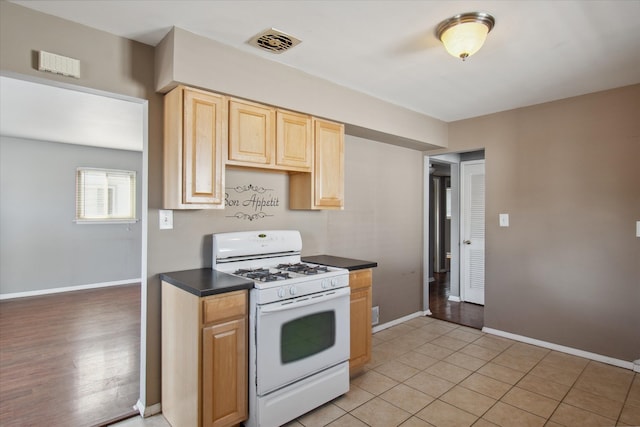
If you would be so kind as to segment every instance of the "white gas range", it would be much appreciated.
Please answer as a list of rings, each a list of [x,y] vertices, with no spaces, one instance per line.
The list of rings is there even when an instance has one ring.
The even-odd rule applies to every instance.
[[[254,289],[250,291],[249,354],[249,417],[245,427],[278,427],[344,393],[349,390],[349,372],[348,365],[350,341],[349,294],[350,296],[348,270],[300,262],[302,240],[299,232],[291,230],[273,230],[249,232],[223,233],[213,235],[212,265],[214,269],[254,280]]]

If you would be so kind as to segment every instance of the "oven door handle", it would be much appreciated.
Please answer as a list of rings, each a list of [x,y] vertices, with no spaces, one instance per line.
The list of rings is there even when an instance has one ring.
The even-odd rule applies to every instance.
[[[263,314],[275,313],[315,304],[319,302],[324,302],[339,298],[350,296],[350,288],[346,287],[323,295],[314,297],[312,295],[308,297],[293,301],[289,303],[271,304],[265,305],[260,307],[260,313]]]

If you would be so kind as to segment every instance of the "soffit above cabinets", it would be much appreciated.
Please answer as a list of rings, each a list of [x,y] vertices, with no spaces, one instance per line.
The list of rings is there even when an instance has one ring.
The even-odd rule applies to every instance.
[[[143,151],[144,119],[144,103],[55,86],[3,76],[0,77],[0,135],[28,139],[137,151]]]

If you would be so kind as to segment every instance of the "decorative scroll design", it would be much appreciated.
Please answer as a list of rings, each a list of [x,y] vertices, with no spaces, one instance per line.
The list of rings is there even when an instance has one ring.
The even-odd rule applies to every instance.
[[[255,186],[251,184],[247,184],[249,185],[240,186],[236,186],[231,188],[226,188],[228,189],[232,189],[236,191],[236,193],[243,193],[249,191],[253,191],[257,193],[262,194],[268,191],[273,191],[273,189],[268,189],[260,186]]]
[[[225,194],[225,208],[244,208],[250,212],[245,212],[241,210],[229,215],[225,217],[251,221],[274,216],[273,213],[269,213],[271,209],[279,207],[279,199],[277,195],[273,194],[274,190],[260,186],[250,184],[246,185],[240,185],[233,187],[227,187]]]
[[[236,214],[228,216],[226,217],[241,219],[245,219],[251,221],[259,219],[266,217],[270,217],[274,215],[270,215],[266,214],[263,212],[261,212],[253,214],[248,214],[241,212],[237,212]]]

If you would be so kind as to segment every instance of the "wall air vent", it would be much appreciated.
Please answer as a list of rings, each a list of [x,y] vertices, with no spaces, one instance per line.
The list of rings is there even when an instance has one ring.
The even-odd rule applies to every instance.
[[[295,46],[302,41],[290,35],[276,29],[272,28],[262,32],[253,37],[248,43],[251,45],[270,52],[279,54]]]

